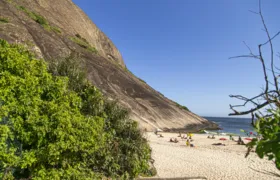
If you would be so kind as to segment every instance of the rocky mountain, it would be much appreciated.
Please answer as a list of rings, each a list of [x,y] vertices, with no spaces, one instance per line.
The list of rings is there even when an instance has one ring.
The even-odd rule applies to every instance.
[[[141,128],[152,130],[159,128],[166,130],[216,128],[216,124],[210,122],[167,98],[152,88],[142,80],[133,75],[126,67],[121,54],[109,38],[89,19],[85,13],[70,0],[0,0],[0,38],[4,39],[12,43],[19,43],[24,44],[27,48],[35,53],[38,57],[43,58],[47,61],[51,59],[57,59],[69,56],[73,52],[79,54],[86,72],[88,79],[106,95],[110,98],[119,100],[121,104],[131,110],[131,118],[139,122]]]

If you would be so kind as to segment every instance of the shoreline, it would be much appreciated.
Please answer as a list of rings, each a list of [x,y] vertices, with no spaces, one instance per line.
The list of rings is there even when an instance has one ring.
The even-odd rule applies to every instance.
[[[229,140],[229,136],[220,135],[215,137],[217,139],[207,139],[208,134],[193,134],[193,143],[195,147],[186,147],[186,140],[178,137],[178,133],[158,132],[164,136],[160,138],[153,133],[147,132],[145,135],[152,149],[152,158],[155,160],[154,165],[157,170],[157,175],[153,178],[171,178],[194,177],[202,177],[208,179],[234,179],[238,180],[243,179],[257,179],[264,180],[271,179],[269,180],[279,179],[280,173],[273,162],[266,159],[260,159],[253,151],[246,159],[245,156],[247,149],[245,145],[237,145],[237,143]],[[171,137],[178,139],[179,143],[168,142]],[[221,143],[226,145],[212,145],[216,143]],[[246,140],[242,137],[245,143],[250,142]],[[227,138],[223,141],[219,140],[221,138]],[[279,177],[276,177],[275,174],[279,174]]]

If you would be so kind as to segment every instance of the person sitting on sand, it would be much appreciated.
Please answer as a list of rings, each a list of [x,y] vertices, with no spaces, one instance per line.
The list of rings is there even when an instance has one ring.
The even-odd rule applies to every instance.
[[[238,145],[245,145],[244,141],[242,140],[240,136],[239,137],[239,138],[237,142]]]
[[[211,138],[211,139],[215,139],[214,133]]]
[[[174,143],[178,143],[177,137],[176,139],[175,137]]]
[[[211,137],[210,136],[206,137],[210,139]]]
[[[158,134],[160,138],[165,137],[161,134]]]
[[[174,142],[174,138],[170,138],[170,142]]]

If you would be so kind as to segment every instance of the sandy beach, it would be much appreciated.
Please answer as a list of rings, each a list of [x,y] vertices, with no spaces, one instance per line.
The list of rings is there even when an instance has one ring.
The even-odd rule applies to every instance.
[[[194,177],[203,177],[200,179],[223,180],[252,180],[273,180],[280,179],[280,173],[276,168],[273,162],[265,159],[261,159],[254,153],[252,153],[245,159],[246,147],[242,145],[237,145],[236,142],[229,140],[229,136],[216,136],[216,139],[208,139],[206,134],[194,134],[193,137],[194,141],[192,142],[196,147],[186,147],[186,140],[178,137],[178,134],[172,133],[161,133],[164,137],[160,138],[153,133],[150,132],[146,134],[152,149],[152,156],[155,161],[154,165],[157,170],[157,176],[155,177],[162,178]],[[169,142],[171,137],[175,137],[180,141],[177,143]],[[214,143],[224,143],[226,146],[219,146],[211,145]],[[226,141],[218,140],[223,137],[227,139]]]

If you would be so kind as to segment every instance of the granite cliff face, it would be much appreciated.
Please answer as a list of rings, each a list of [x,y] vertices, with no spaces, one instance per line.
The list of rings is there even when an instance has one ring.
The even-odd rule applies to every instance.
[[[181,108],[174,102],[168,99],[132,74],[127,69],[120,53],[109,38],[87,17],[83,11],[70,0],[0,0],[0,38],[4,39],[12,43],[20,43],[24,45],[38,56],[43,58],[47,61],[51,59],[57,59],[69,56],[73,52],[80,54],[80,57],[87,73],[88,79],[104,93],[107,97],[119,100],[121,104],[131,110],[131,118],[139,122],[141,128],[152,130],[159,128],[167,130],[176,129],[189,129],[216,128],[216,124],[210,122],[187,110]]]

